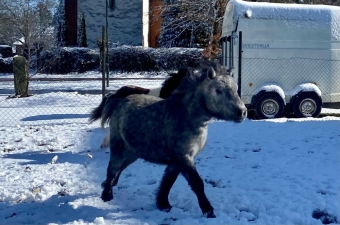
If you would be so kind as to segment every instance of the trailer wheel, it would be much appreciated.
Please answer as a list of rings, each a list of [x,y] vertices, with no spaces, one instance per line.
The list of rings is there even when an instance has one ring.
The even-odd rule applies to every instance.
[[[313,92],[300,92],[300,93],[293,97],[293,108],[295,116],[299,118],[310,117],[317,117],[320,115],[322,107],[322,101],[320,96]]]
[[[279,118],[283,116],[284,114],[285,105],[284,101],[279,94],[278,94],[274,92],[260,92],[256,97],[254,108],[255,110],[255,114],[258,119],[262,119]]]

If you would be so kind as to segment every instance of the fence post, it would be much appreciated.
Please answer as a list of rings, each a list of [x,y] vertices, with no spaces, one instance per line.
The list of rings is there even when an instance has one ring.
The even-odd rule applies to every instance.
[[[106,30],[105,34],[106,33],[105,37],[106,43],[105,47],[106,49],[106,56],[105,54],[106,59],[106,63],[105,67],[106,73],[106,77],[107,87],[109,87],[109,59],[108,42],[108,0],[104,0],[106,1]]]
[[[102,35],[101,52],[101,56],[102,78],[102,97],[106,96],[105,95],[105,87],[106,63],[106,39],[105,41],[106,31],[105,26],[102,26]]]
[[[241,98],[241,86],[242,82],[241,78],[242,74],[242,50],[243,52],[242,47],[242,31],[239,31],[239,46],[238,63],[238,94]]]
[[[20,95],[20,97],[27,97],[28,95],[28,80],[26,64],[26,60],[24,56],[15,55],[17,56],[13,57],[13,67],[14,79],[14,83],[15,95],[18,96]]]

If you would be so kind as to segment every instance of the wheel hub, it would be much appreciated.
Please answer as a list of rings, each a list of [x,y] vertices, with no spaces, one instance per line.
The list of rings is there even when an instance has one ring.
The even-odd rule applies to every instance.
[[[277,102],[271,99],[267,99],[269,100],[265,100],[262,104],[262,106],[261,108],[263,113],[266,117],[271,118],[275,117],[275,116],[278,112],[279,106]]]
[[[299,108],[301,113],[305,115],[306,116],[312,116],[315,112],[317,107],[316,103],[313,99],[309,98],[307,98],[303,100],[300,104]]]

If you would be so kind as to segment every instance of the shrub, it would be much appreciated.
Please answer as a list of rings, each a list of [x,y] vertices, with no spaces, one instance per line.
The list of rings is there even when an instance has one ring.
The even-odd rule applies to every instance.
[[[6,58],[4,58],[0,57],[0,73],[12,73],[13,71],[13,59],[12,57]]]
[[[64,74],[74,72],[82,73],[93,70],[99,69],[100,60],[98,51],[87,48],[78,48],[80,47],[72,48],[68,47],[64,47],[51,51],[45,51],[42,55],[41,59],[41,63],[42,67],[40,72],[45,73],[60,74]]]
[[[201,58],[202,49],[190,48],[146,48],[135,46],[121,46],[109,49],[109,67],[110,71],[134,72],[147,71],[163,71],[176,70],[181,67],[186,66],[195,66]],[[87,48],[76,48],[64,47],[57,50],[45,52],[41,58],[43,69],[40,71],[44,73],[64,74],[72,72],[82,73],[92,70],[100,70],[100,55],[99,50],[95,50]]]
[[[118,70],[126,72],[151,71],[163,71],[176,70],[184,66],[195,66],[201,58],[201,49],[191,48],[149,48],[126,46],[121,46],[114,48],[110,49],[109,54],[109,60],[110,70]]]

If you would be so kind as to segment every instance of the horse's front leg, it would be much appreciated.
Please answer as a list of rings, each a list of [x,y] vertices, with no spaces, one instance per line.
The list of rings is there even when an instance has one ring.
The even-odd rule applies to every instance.
[[[208,218],[215,218],[214,210],[205,194],[204,189],[204,184],[196,169],[193,159],[187,159],[181,166],[181,172],[188,182],[191,188],[196,195],[198,199],[198,202],[203,214]]]
[[[172,208],[168,200],[168,196],[171,188],[176,180],[180,172],[178,166],[172,165],[168,165],[165,170],[162,180],[159,187],[156,199],[156,204],[159,210],[167,212],[169,212]]]

